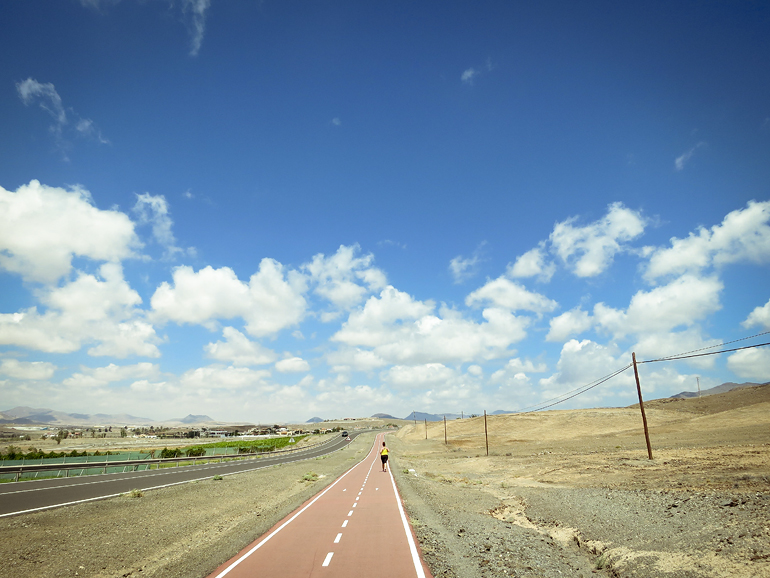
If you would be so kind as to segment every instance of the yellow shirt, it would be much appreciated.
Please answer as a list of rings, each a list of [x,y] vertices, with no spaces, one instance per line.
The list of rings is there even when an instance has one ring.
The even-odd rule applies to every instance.
[[[381,455],[388,455],[388,448],[384,447],[383,447],[381,451]]]

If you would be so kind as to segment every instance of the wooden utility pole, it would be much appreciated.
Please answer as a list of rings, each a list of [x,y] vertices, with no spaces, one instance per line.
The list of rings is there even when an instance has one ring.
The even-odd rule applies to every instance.
[[[428,431],[427,424],[427,420],[426,417],[424,421],[425,427],[425,438],[427,441],[428,437]]]
[[[447,428],[446,421],[446,417],[444,414],[444,427],[445,441],[445,445],[447,445]]]
[[[632,359],[638,394],[645,435],[646,442],[648,453],[648,457],[651,461],[653,458],[649,436],[648,430],[648,426],[644,409],[641,388],[637,366],[637,362],[635,356],[635,352],[632,352]]]
[[[487,421],[487,417],[486,410],[484,410],[484,417],[485,433],[486,453],[487,457],[489,455],[488,442],[488,434]]]

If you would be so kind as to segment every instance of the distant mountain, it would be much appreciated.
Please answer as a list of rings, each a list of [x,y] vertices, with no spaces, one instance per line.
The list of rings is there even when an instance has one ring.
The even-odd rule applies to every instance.
[[[716,394],[725,393],[734,389],[757,386],[764,384],[748,382],[740,384],[732,382],[727,382],[715,387],[703,390],[701,390],[700,396],[707,396]],[[698,393],[696,392],[684,391],[669,397],[674,398],[689,398],[698,397]]]
[[[413,412],[406,417],[401,419],[407,420],[428,421],[436,422],[434,421],[442,421],[446,417],[447,420],[452,420],[459,419],[462,417],[469,417],[469,414],[458,414],[454,413],[440,414],[432,414],[421,412]]]
[[[318,417],[313,417],[309,419],[306,423],[317,423],[325,421],[322,418]]]
[[[376,413],[378,414],[374,414],[370,417],[374,418],[385,419],[399,419],[389,414],[381,413]]]
[[[216,421],[210,417],[206,415],[198,415],[188,414],[186,417],[172,420],[169,421],[182,423],[187,425],[212,422]]]
[[[92,415],[86,414],[60,412],[45,408],[35,408],[24,406],[20,406],[0,412],[0,424],[38,425],[75,426],[101,425],[116,426],[153,424],[157,422],[148,418],[134,416],[127,414],[96,414]]]

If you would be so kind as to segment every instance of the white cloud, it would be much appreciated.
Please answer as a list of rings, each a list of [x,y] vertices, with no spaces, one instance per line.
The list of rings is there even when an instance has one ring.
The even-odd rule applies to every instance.
[[[607,216],[586,226],[575,226],[575,216],[556,224],[550,238],[553,250],[572,271],[578,277],[590,277],[602,274],[611,264],[616,254],[625,250],[625,243],[639,237],[644,231],[646,221],[639,212],[628,209],[621,203],[614,203],[609,206]]]
[[[549,320],[550,329],[546,337],[546,341],[553,342],[562,342],[573,336],[588,330],[592,327],[593,322],[589,313],[582,310],[581,307],[577,307]]]
[[[705,142],[699,142],[693,147],[675,159],[675,167],[677,171],[683,170],[685,165],[694,155],[697,150],[702,147],[707,145]]]
[[[747,329],[758,325],[765,329],[770,329],[770,299],[765,305],[756,307],[742,323],[742,326]]]
[[[457,311],[443,306],[438,315],[434,313],[435,305],[431,302],[420,302],[392,287],[386,287],[378,297],[371,297],[361,309],[350,314],[349,318],[331,340],[353,347],[370,347],[378,358],[388,363],[407,365],[430,363],[463,362],[501,357],[509,353],[507,349],[511,344],[524,338],[530,319],[515,316],[508,311],[498,308],[488,308],[481,311],[484,322],[478,323],[464,319]]]
[[[68,160],[66,152],[72,146],[64,138],[64,132],[70,123],[69,113],[74,120],[74,135],[88,137],[102,144],[109,144],[108,140],[103,137],[100,131],[92,120],[79,117],[71,108],[65,109],[60,96],[52,83],[42,83],[30,78],[16,84],[17,91],[23,103],[27,106],[35,102],[53,118],[54,122],[49,129],[63,155],[65,160]]]
[[[379,269],[373,266],[374,257],[371,253],[360,257],[356,256],[360,251],[360,247],[356,244],[351,246],[341,245],[335,254],[328,257],[320,253],[314,256],[311,262],[303,265],[302,270],[307,272],[315,285],[314,292],[327,300],[337,309],[330,313],[326,320],[331,320],[337,317],[339,310],[348,310],[360,304],[366,296],[372,292],[380,290],[388,284],[385,274]]]
[[[668,284],[649,291],[639,291],[632,297],[629,307],[625,312],[608,306],[603,303],[596,304],[594,308],[594,320],[596,324],[613,334],[617,338],[630,334],[670,331],[678,327],[689,327],[720,309],[719,296],[723,288],[722,282],[716,277],[701,278],[690,275],[684,275]]]
[[[754,348],[735,352],[728,357],[728,368],[737,375],[743,378],[755,380],[762,383],[770,381],[770,351],[766,348]]]
[[[48,380],[53,376],[57,366],[47,362],[31,362],[21,361],[14,359],[4,359],[0,361],[0,375],[4,375],[14,379],[27,380]]]
[[[471,257],[465,258],[460,255],[450,260],[449,269],[452,275],[455,284],[459,284],[477,274],[479,264],[482,260],[481,253],[482,247],[487,243],[483,242],[476,249]]]
[[[305,360],[299,357],[292,357],[278,361],[275,365],[276,370],[283,373],[300,372],[305,372],[310,371],[309,363]]]
[[[252,275],[248,283],[239,280],[231,268],[225,267],[216,270],[209,266],[195,273],[191,267],[181,266],[173,270],[173,286],[166,282],[161,283],[151,299],[155,319],[163,321],[196,324],[212,327],[215,320],[241,317],[247,322],[246,329],[250,335],[259,337],[276,333],[301,321],[305,314],[306,302],[302,294],[306,291],[305,282],[301,275],[293,271],[288,271],[285,276],[283,266],[275,260],[266,258],[261,261],[259,271]]]
[[[173,222],[169,214],[168,203],[163,195],[152,196],[148,192],[140,195],[136,195],[137,199],[136,203],[133,208],[133,212],[138,216],[138,223],[141,225],[151,225],[154,238],[158,244],[164,248],[166,258],[173,258],[176,254],[184,252],[182,249],[176,246],[176,240],[172,232]]]
[[[736,210],[729,213],[720,224],[708,229],[702,227],[684,239],[672,238],[670,247],[656,249],[652,254],[644,276],[649,280],[654,280],[664,276],[681,274],[685,272],[697,272],[711,265],[718,267],[733,263],[746,262],[761,264],[770,262],[770,201],[759,202],[750,201],[745,209]]]
[[[633,348],[639,360],[646,360],[655,359],[676,354],[694,351],[721,344],[721,340],[715,339],[704,339],[698,327],[692,327],[682,331],[676,332],[648,333],[641,336]],[[682,360],[689,365],[702,369],[713,369],[715,362],[715,356],[704,356]]]
[[[387,365],[386,361],[370,350],[349,347],[351,348],[342,348],[336,351],[330,352],[326,357],[327,362],[335,372],[360,371],[369,371],[380,368]]]
[[[525,278],[536,277],[543,282],[549,282],[555,272],[556,268],[554,263],[546,260],[545,242],[541,242],[537,247],[529,251],[518,257],[513,265],[508,264],[507,275],[514,278]]]
[[[62,382],[66,387],[76,386],[90,388],[103,387],[113,383],[129,380],[146,379],[156,379],[160,374],[159,365],[146,362],[136,364],[119,366],[115,364],[110,364],[104,367],[92,368],[81,366],[79,373],[76,373]]]
[[[548,370],[545,363],[540,363],[536,364],[530,360],[523,360],[519,358],[511,358],[503,368],[494,372],[490,379],[490,383],[504,383],[508,384],[515,383],[529,383],[527,379],[521,379],[528,373],[542,373]]]
[[[211,3],[210,0],[182,0],[182,8],[191,37],[191,44],[190,55],[195,57],[199,53],[202,43],[205,31],[206,17],[206,12]]]
[[[264,347],[258,343],[251,340],[233,327],[225,327],[222,332],[226,342],[219,341],[207,344],[204,348],[208,357],[220,361],[232,363],[235,367],[261,365],[271,363],[276,359],[276,354],[271,350]]]
[[[474,77],[478,75],[479,71],[471,67],[462,72],[461,79],[462,82],[468,84],[473,84]]]
[[[559,307],[557,303],[540,294],[529,291],[519,284],[502,277],[489,281],[485,285],[469,294],[465,301],[466,305],[473,306],[487,301],[495,306],[513,311],[520,310],[532,311],[538,313],[550,312]]]
[[[92,356],[109,355],[122,358],[133,355],[157,357],[161,354],[156,345],[159,341],[152,326],[143,319],[143,312],[136,308],[141,302],[141,298],[123,279],[122,269],[119,264],[107,263],[100,268],[99,277],[80,273],[74,281],[58,288],[49,288],[38,293],[39,300],[49,308],[42,315],[35,307],[12,314],[0,314],[0,344],[20,346],[47,352],[66,353],[76,351],[85,343],[96,343],[88,352]]]
[[[276,390],[276,386],[264,381],[272,375],[268,370],[255,370],[244,367],[235,367],[207,366],[186,371],[179,379],[178,383],[181,390],[188,391],[232,390],[239,391],[248,389],[260,391],[265,393]]]
[[[456,376],[455,370],[451,369],[440,363],[429,363],[415,366],[409,366],[397,365],[392,367],[381,375],[382,380],[400,389],[422,389],[444,385]]]
[[[28,185],[21,186],[16,192],[10,192],[0,187],[0,267],[10,272],[19,274],[27,281],[53,283],[70,273],[73,256],[84,257],[99,261],[117,261],[134,256],[134,250],[141,246],[134,230],[134,225],[127,216],[120,212],[101,210],[93,206],[90,192],[76,186],[68,190],[42,185],[33,179]]]
[[[590,384],[599,378],[621,368],[630,363],[630,359],[623,359],[612,346],[603,346],[590,340],[577,341],[573,339],[563,345],[559,361],[557,362],[556,371],[552,376],[539,380],[541,399],[546,400],[561,396],[573,390]],[[572,405],[589,406],[612,399],[611,387],[620,387],[630,388],[634,386],[633,373],[629,370],[613,379],[605,385],[581,395]],[[645,388],[649,390],[650,384],[646,384]]]

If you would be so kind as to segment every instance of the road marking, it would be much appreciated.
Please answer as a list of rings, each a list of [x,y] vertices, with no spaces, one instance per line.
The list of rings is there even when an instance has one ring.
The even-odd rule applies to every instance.
[[[339,543],[342,536],[342,533],[338,533],[334,541],[334,543]]]
[[[310,502],[293,516],[261,541],[237,560],[215,577],[221,578],[227,574],[244,560],[260,548],[279,532],[287,526],[341,481],[351,472],[359,466],[362,462],[360,462],[352,467],[341,476],[333,483],[320,493]],[[329,553],[323,566],[327,566],[333,553]],[[353,512],[352,509],[347,516],[351,516]]]
[[[356,498],[356,502],[357,501],[361,498],[357,496]]]
[[[342,525],[343,529],[344,528],[347,526],[348,522],[348,520],[345,520]]]
[[[357,503],[354,503],[352,507],[355,508],[357,505]]]
[[[425,574],[420,559],[412,534],[409,523],[406,517],[392,472],[389,472],[392,485],[394,491],[395,497],[402,521],[415,569],[418,578],[425,578]]]

